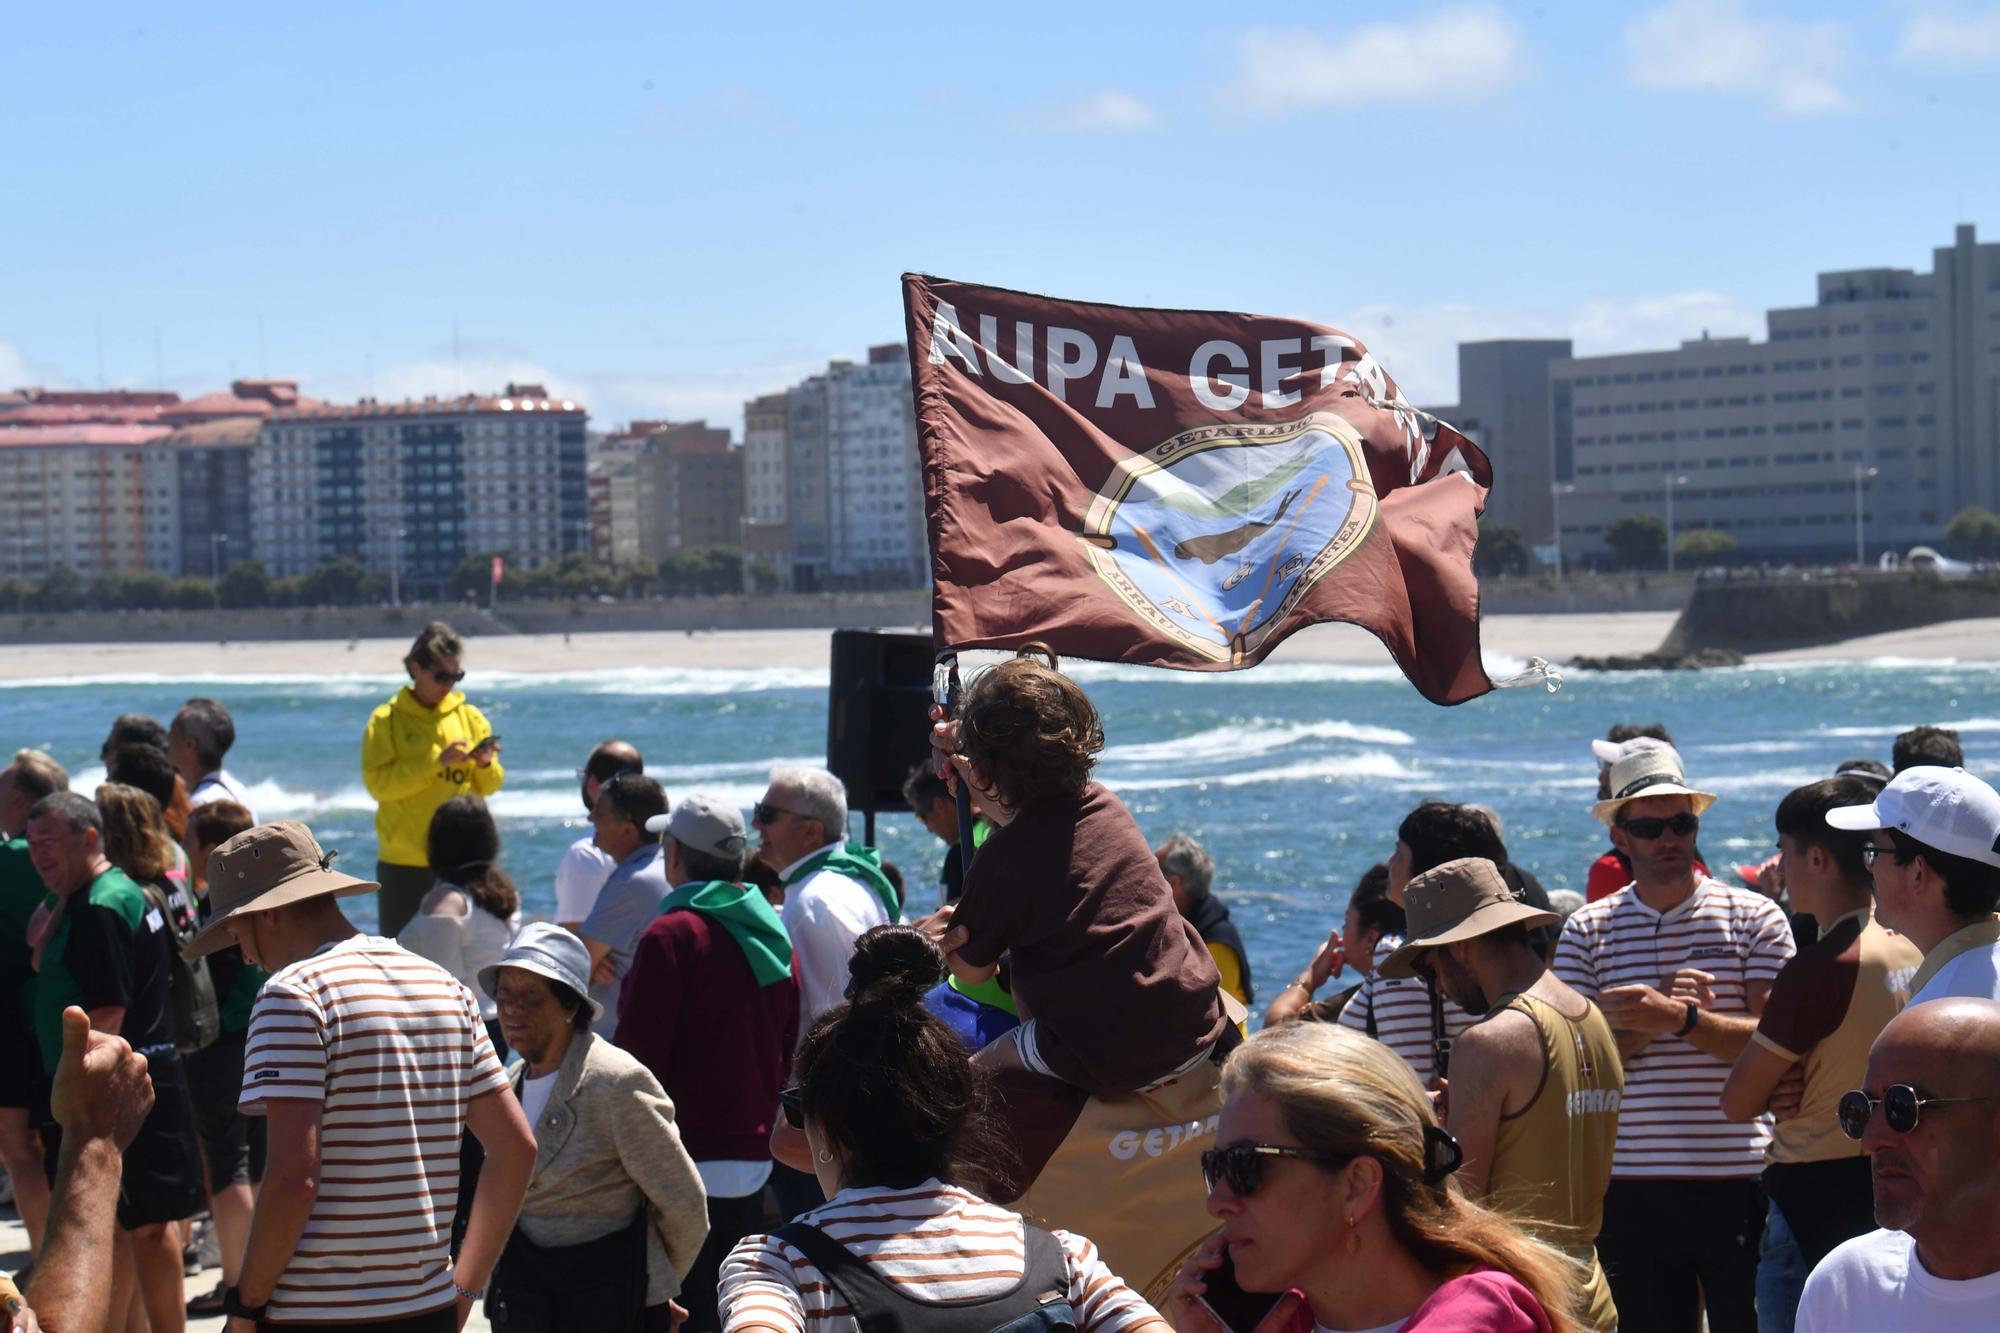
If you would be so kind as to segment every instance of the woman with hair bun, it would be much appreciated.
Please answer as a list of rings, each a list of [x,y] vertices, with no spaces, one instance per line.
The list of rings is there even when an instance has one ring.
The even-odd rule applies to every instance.
[[[927,935],[907,926],[885,925],[862,934],[851,959],[847,1003],[821,1016],[806,1033],[793,1066],[797,1084],[780,1096],[786,1122],[804,1133],[827,1202],[771,1234],[749,1236],[734,1248],[723,1265],[719,1302],[726,1333],[892,1333],[896,1330],[1077,1328],[1098,1333],[1169,1333],[1157,1312],[1103,1264],[1090,1240],[1061,1231],[1045,1232],[982,1197],[1005,1153],[985,1115],[987,1085],[950,1028],[922,1007],[922,999],[943,972],[943,956]]]
[[[1259,1333],[1313,1333],[1314,1328],[1404,1333],[1579,1333],[1576,1306],[1583,1269],[1500,1214],[1466,1199],[1450,1176],[1460,1162],[1457,1144],[1437,1123],[1428,1097],[1405,1062],[1382,1044],[1332,1024],[1298,1024],[1263,1030],[1233,1052],[1223,1072],[1224,1109],[1201,1166],[1209,1186],[1209,1212],[1224,1225],[1187,1263],[1169,1295],[1169,1312],[1179,1333],[1227,1333],[1205,1298],[1226,1252],[1236,1286],[1247,1292],[1285,1293],[1257,1327]]]

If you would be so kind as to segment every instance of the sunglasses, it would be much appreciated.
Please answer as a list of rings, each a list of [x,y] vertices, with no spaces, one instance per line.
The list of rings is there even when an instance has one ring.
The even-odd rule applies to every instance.
[[[1875,1106],[1882,1105],[1884,1118],[1891,1131],[1906,1135],[1918,1126],[1921,1108],[1996,1101],[1995,1097],[1926,1098],[1908,1084],[1896,1084],[1886,1088],[1881,1099],[1872,1098],[1864,1090],[1852,1090],[1843,1095],[1838,1105],[1837,1116],[1842,1131],[1852,1140],[1859,1141],[1864,1137]]]
[[[1872,869],[1881,857],[1894,857],[1897,849],[1892,845],[1871,843],[1864,843],[1860,848],[1860,854],[1864,867]]]
[[[1286,1158],[1336,1164],[1352,1160],[1352,1155],[1333,1155],[1316,1153],[1303,1148],[1246,1141],[1204,1151],[1201,1156],[1201,1168],[1206,1188],[1212,1193],[1219,1182],[1227,1183],[1233,1196],[1247,1198],[1254,1194],[1261,1184],[1266,1159]]]
[[[762,824],[771,824],[780,815],[790,815],[801,818],[805,817],[793,811],[760,801],[753,808],[753,816],[756,822]]]
[[[779,1090],[780,1108],[787,1124],[793,1129],[802,1130],[805,1122],[801,1087],[794,1086]]]
[[[426,666],[422,669],[438,684],[449,686],[462,682],[466,677],[467,673],[462,670],[455,673],[445,671],[439,668]]]
[[[1644,840],[1656,839],[1669,831],[1682,838],[1692,836],[1699,828],[1699,818],[1691,813],[1683,812],[1669,818],[1637,818],[1625,821],[1620,826],[1632,836]]]

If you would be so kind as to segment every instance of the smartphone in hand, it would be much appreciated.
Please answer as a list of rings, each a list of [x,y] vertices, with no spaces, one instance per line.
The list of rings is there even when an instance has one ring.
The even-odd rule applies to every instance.
[[[1201,1299],[1219,1322],[1233,1333],[1252,1333],[1283,1297],[1284,1293],[1253,1293],[1244,1291],[1235,1279],[1232,1260],[1225,1249],[1220,1267],[1204,1275],[1202,1280],[1206,1290]]]

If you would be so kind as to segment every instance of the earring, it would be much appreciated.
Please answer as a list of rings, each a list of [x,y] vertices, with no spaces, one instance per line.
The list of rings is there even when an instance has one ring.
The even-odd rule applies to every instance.
[[[1358,1251],[1358,1231],[1356,1227],[1356,1218],[1352,1215],[1348,1215],[1345,1220],[1349,1231],[1347,1249],[1350,1254]]]
[[[823,1149],[817,1153],[817,1160],[822,1163],[829,1163],[833,1160],[830,1152]]]

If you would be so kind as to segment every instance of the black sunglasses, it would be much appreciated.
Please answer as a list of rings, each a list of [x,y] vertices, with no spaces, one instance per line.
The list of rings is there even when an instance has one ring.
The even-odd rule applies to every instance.
[[[1622,822],[1620,826],[1632,836],[1644,840],[1658,839],[1665,832],[1669,831],[1682,838],[1692,836],[1699,828],[1699,818],[1691,813],[1683,812],[1669,818],[1637,818]]]
[[[422,669],[439,684],[449,686],[462,682],[466,677],[467,673],[462,670],[455,673],[447,672],[439,668],[431,666],[426,666]]]
[[[788,1125],[794,1129],[803,1130],[805,1122],[801,1087],[794,1086],[779,1090],[780,1108]]]
[[[1352,1155],[1335,1155],[1315,1153],[1304,1148],[1245,1141],[1214,1149],[1205,1150],[1201,1156],[1201,1169],[1206,1187],[1212,1194],[1218,1182],[1225,1182],[1237,1198],[1249,1198],[1261,1185],[1266,1158],[1286,1158],[1336,1164],[1352,1160]]]
[[[778,807],[767,802],[759,801],[753,808],[753,816],[756,822],[763,824],[770,824],[780,815],[790,815],[801,818],[805,817],[793,811]]]
[[[1885,1122],[1894,1133],[1907,1134],[1918,1126],[1921,1108],[1996,1101],[1996,1097],[1971,1097],[1949,1098],[1923,1097],[1909,1084],[1897,1084],[1886,1087],[1882,1099],[1871,1098],[1864,1090],[1852,1090],[1843,1095],[1838,1105],[1837,1116],[1842,1131],[1852,1140],[1859,1141],[1864,1137],[1875,1106],[1882,1105]]]

